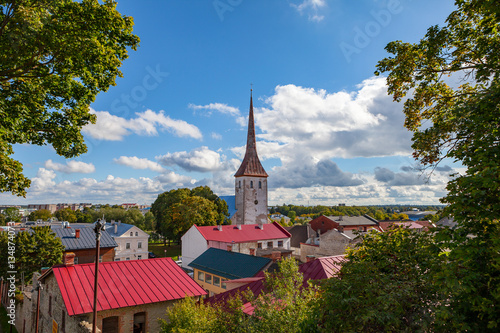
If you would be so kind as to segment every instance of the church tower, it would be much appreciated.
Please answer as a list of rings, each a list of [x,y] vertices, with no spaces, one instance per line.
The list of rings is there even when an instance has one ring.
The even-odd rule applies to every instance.
[[[241,165],[235,175],[235,202],[237,211],[233,219],[232,224],[263,224],[268,223],[267,214],[267,179],[268,175],[261,164],[257,154],[255,132],[253,109],[252,90],[251,92],[247,140],[246,151],[244,158]]]

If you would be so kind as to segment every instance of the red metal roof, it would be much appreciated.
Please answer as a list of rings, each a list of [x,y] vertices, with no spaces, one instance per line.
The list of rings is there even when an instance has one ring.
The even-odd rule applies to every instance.
[[[170,258],[160,258],[156,259],[108,262],[99,263],[98,301],[97,310],[99,311],[179,299],[189,296],[199,296],[207,293],[192,279]],[[94,275],[95,263],[70,266],[54,266],[51,270],[57,281],[69,316],[93,312]],[[44,279],[49,275],[49,271],[40,278]]]
[[[195,226],[207,241],[216,241],[230,243],[234,241],[236,243],[242,243],[254,241],[273,239],[282,239],[291,237],[291,234],[276,222],[269,224],[263,224],[261,230],[258,224],[238,225],[206,226]],[[221,230],[218,230],[220,226]],[[237,228],[241,226],[241,229]]]
[[[248,176],[268,177],[268,175],[261,164],[257,154],[256,145],[255,131],[253,111],[253,100],[251,95],[249,117],[247,138],[247,142],[245,155],[241,165],[235,175],[235,177]]]

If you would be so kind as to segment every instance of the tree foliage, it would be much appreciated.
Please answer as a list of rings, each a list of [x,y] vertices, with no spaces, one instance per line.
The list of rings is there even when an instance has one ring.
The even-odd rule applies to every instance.
[[[64,249],[61,241],[52,231],[47,225],[43,227],[35,227],[30,230],[17,233],[14,240],[15,246],[15,266],[18,273],[24,275],[25,282],[31,281],[33,273],[40,271],[42,267],[50,267],[61,262]],[[0,250],[2,262],[0,275],[5,276],[7,269],[6,265],[7,261],[5,257],[7,254],[8,236],[7,232],[0,232]]]
[[[51,145],[59,155],[70,158],[87,151],[81,132],[82,127],[95,121],[95,116],[90,113],[89,107],[99,92],[107,90],[111,85],[115,85],[115,78],[123,75],[119,70],[122,61],[128,57],[127,48],[136,49],[139,40],[132,32],[133,22],[132,18],[120,15],[116,9],[116,1],[106,0],[101,3],[96,0],[48,0],[40,1],[18,0],[0,1],[0,191],[9,191],[17,195],[25,195],[31,181],[23,175],[22,163],[12,158],[14,144]]]
[[[227,203],[212,192],[208,186],[193,188],[192,190],[184,188],[173,190],[160,194],[153,204],[151,210],[156,220],[156,232],[164,237],[164,239],[175,240],[180,240],[181,236],[194,224],[201,225],[213,225],[222,224],[228,220],[228,210]]]
[[[36,221],[40,219],[44,221],[48,221],[52,216],[52,214],[49,210],[45,209],[40,209],[30,213],[28,216],[28,220],[31,221]]]
[[[438,303],[446,298],[441,294],[440,286],[435,283],[433,277],[444,263],[444,258],[438,255],[441,250],[435,243],[431,233],[419,232],[400,227],[382,233],[370,232],[355,249],[348,249],[347,262],[343,264],[339,277],[327,280],[322,286],[321,297],[317,304],[317,309],[321,314],[321,330],[327,332],[406,332],[429,331],[434,322],[433,313]]]
[[[453,216],[459,227],[454,230],[443,229],[437,237],[450,249],[448,266],[438,276],[442,284],[450,290],[450,305],[439,308],[436,315],[455,331],[498,331],[500,323],[500,299],[499,227],[500,207],[498,192],[500,188],[500,142],[499,138],[500,124],[500,28],[500,7],[497,1],[487,0],[456,0],[457,9],[448,16],[445,27],[432,26],[420,43],[411,44],[399,41],[389,43],[385,49],[394,56],[383,59],[377,66],[380,72],[388,72],[388,90],[397,102],[405,98],[404,111],[406,116],[405,127],[414,132],[413,141],[414,156],[425,166],[434,167],[444,158],[451,158],[462,163],[466,169],[465,174],[457,174],[447,185],[448,194],[442,201],[448,205],[442,214]],[[460,84],[452,84],[453,79]]]

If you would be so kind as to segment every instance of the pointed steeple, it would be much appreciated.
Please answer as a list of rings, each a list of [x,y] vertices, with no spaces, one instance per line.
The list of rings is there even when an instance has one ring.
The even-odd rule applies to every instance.
[[[235,175],[235,177],[244,176],[249,176],[268,177],[268,176],[260,162],[257,154],[256,145],[255,131],[253,109],[253,105],[252,88],[251,90],[250,107],[249,114],[249,118],[247,139],[246,152],[242,163]]]

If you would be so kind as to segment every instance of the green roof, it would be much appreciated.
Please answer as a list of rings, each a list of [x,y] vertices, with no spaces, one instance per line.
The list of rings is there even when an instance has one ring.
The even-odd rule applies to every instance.
[[[265,268],[272,260],[268,258],[258,257],[240,253],[227,251],[215,248],[210,248],[190,263],[189,266],[196,269],[232,280],[233,279],[252,277]]]

